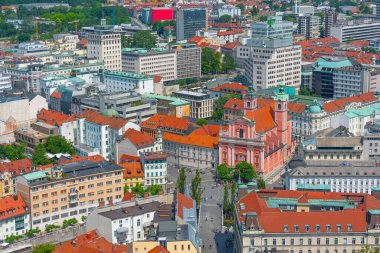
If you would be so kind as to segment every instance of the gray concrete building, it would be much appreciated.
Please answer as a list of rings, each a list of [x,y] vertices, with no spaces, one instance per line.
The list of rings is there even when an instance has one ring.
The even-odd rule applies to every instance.
[[[191,38],[196,35],[196,31],[204,29],[208,27],[207,21],[208,23],[207,13],[206,9],[202,8],[187,8],[185,9],[179,9],[176,13],[176,40],[179,41],[183,40],[187,40]]]
[[[85,95],[75,96],[72,98],[71,113],[74,114],[81,114],[85,109],[89,109],[101,112],[106,109],[113,109],[117,111],[119,115],[131,122],[136,123],[140,123],[145,120],[149,118],[157,113],[157,104],[155,99],[149,99],[142,96],[134,92],[120,92],[116,93],[110,93],[112,94],[102,93]]]
[[[212,115],[214,109],[213,107],[214,101],[209,94],[199,92],[187,91],[181,90],[183,91],[177,91],[172,93],[172,96],[175,97],[182,99],[189,102],[190,104],[190,117],[193,118],[197,119],[204,118],[210,118]]]
[[[307,14],[303,15],[299,15],[298,18],[298,24],[297,33],[305,37],[306,40],[314,39],[315,38],[319,38],[320,34],[320,17],[312,15],[313,14]]]

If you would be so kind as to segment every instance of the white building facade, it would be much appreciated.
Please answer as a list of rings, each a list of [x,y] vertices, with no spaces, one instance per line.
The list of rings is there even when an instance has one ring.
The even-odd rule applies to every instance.
[[[130,73],[121,71],[104,71],[104,82],[106,86],[107,93],[135,91],[140,94],[149,93],[154,93],[154,82],[152,76],[148,76],[141,74]]]

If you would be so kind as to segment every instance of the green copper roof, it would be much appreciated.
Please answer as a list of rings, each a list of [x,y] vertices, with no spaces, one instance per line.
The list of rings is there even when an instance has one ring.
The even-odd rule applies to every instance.
[[[334,69],[348,66],[352,66],[352,64],[348,59],[344,58],[337,58],[333,60],[326,59],[326,58],[321,57],[315,62],[314,67],[314,71],[320,71],[331,72],[333,68]]]
[[[159,95],[155,94],[146,93],[143,95],[147,98],[151,98],[160,100],[173,101],[169,103],[170,105],[179,106],[184,105],[188,105],[189,103],[189,102],[184,100],[168,96]]]
[[[120,116],[118,112],[116,110],[109,108],[108,109],[104,109],[100,114],[104,116],[111,117],[118,117]]]
[[[284,101],[288,101],[289,96],[287,96],[289,95],[285,93],[285,87],[283,83],[280,83],[279,86],[279,91],[276,97],[277,100]]]
[[[43,178],[46,178],[46,176],[45,172],[41,171],[37,171],[35,172],[29,173],[22,176],[28,181],[30,181]]]
[[[309,110],[310,113],[321,113],[323,110],[322,106],[318,104],[318,100],[316,99],[314,99],[312,104],[310,105]]]
[[[373,105],[368,107],[358,109],[356,108],[352,108],[348,110],[345,114],[348,118],[357,118],[357,117],[361,118],[370,116],[376,114],[376,115],[380,114],[380,105],[378,104]]]
[[[311,184],[301,184],[297,185],[297,190],[316,190],[331,191],[331,187],[330,185],[322,184],[313,185]]]
[[[368,210],[369,213],[373,215],[380,215],[380,210]]]

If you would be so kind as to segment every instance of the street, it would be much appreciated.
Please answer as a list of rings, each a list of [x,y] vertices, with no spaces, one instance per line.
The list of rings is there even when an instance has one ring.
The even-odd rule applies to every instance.
[[[222,212],[223,194],[224,192],[223,185],[216,185],[212,171],[201,171],[203,194],[202,203],[201,201],[199,220],[200,228],[199,228],[202,240],[202,252],[210,253],[221,252],[219,253],[230,252],[225,246],[226,240],[232,236],[229,232],[224,233],[222,226]],[[168,179],[173,182],[169,187],[175,187],[179,172],[178,169],[173,166],[169,166],[168,173]],[[187,184],[190,192],[191,182],[195,175],[195,170],[186,169],[186,174]]]

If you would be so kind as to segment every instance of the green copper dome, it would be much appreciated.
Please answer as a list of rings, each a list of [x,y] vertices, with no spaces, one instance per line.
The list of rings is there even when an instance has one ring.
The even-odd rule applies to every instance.
[[[320,105],[319,105],[317,100],[315,98],[312,105],[310,105],[309,109],[310,113],[321,113],[322,111],[322,109]]]
[[[113,117],[119,117],[119,113],[116,110],[109,108],[108,109],[104,109],[100,114],[104,116]]]

